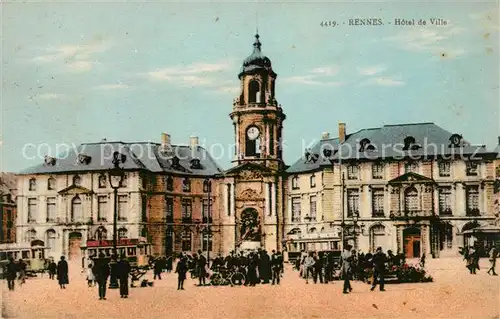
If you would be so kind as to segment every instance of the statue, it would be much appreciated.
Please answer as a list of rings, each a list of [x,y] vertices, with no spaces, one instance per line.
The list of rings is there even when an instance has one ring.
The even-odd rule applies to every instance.
[[[241,227],[240,231],[241,235],[241,241],[260,241],[261,232],[260,219],[256,210],[249,209],[251,210],[246,210],[242,213],[241,218]]]

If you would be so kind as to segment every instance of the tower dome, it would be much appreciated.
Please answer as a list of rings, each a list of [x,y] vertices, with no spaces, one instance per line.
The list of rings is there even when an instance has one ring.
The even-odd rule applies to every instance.
[[[260,43],[259,38],[260,37],[257,33],[255,36],[255,41],[253,45],[254,48],[252,54],[246,58],[243,62],[240,74],[239,73],[239,78],[246,74],[252,74],[256,72],[264,70],[269,72],[276,76],[272,69],[271,62],[269,58],[262,54],[261,49],[262,44]]]

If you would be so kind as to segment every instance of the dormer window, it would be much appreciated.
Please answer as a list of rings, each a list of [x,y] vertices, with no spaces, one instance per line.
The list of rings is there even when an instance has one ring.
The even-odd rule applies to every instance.
[[[316,183],[315,174],[314,174],[310,176],[310,187],[312,188],[316,187]]]
[[[466,162],[466,175],[469,176],[478,176],[478,163],[473,161],[468,161],[470,162]]]
[[[371,145],[371,143],[369,139],[365,138],[361,140],[359,144],[360,144],[359,152],[363,152],[368,149],[366,148]]]
[[[174,168],[178,167],[180,163],[180,161],[178,157],[176,156],[174,156],[171,160],[171,164],[172,162],[171,166]]]
[[[200,162],[200,159],[195,158],[190,161],[191,166],[189,167],[192,169],[203,169],[203,168]]]
[[[78,157],[78,161],[80,164],[87,165],[91,162],[91,157],[87,155],[83,154],[79,154]]]
[[[54,190],[56,187],[56,182],[55,178],[51,177],[50,176],[47,182],[47,189],[50,190]]]
[[[462,136],[463,135],[457,134],[453,134],[449,139],[450,143],[449,147],[459,147],[461,146]]]
[[[36,191],[36,180],[35,178],[31,178],[29,181],[29,191]]]
[[[183,192],[190,192],[191,190],[191,183],[189,179],[189,177],[188,179],[187,177],[183,179],[182,186]]]
[[[330,149],[324,149],[323,152],[324,157],[329,158],[332,154],[332,150]]]
[[[46,155],[44,159],[45,164],[49,166],[54,166],[56,162],[56,159],[53,157],[48,156]]]
[[[99,175],[98,182],[98,187],[101,188],[106,188],[106,176],[104,174],[100,174],[102,175]]]
[[[81,179],[79,175],[75,175],[73,178],[73,185],[79,186],[81,183]]]
[[[295,190],[299,189],[299,177],[297,176],[293,176],[292,179],[292,189]]]
[[[320,155],[312,153],[312,150],[306,148],[304,156],[305,158],[305,163],[314,163],[318,160],[319,156]]]
[[[404,145],[403,150],[416,150],[420,148],[420,145],[416,144],[415,138],[411,136],[409,136],[404,139]]]

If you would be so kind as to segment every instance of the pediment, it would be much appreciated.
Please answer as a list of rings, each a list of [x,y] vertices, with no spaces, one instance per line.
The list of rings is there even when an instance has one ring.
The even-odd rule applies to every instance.
[[[72,185],[58,192],[59,194],[64,195],[70,195],[85,194],[89,194],[93,193],[91,190],[81,186],[76,185]]]
[[[396,178],[391,180],[388,182],[389,184],[410,183],[432,183],[436,182],[432,179],[422,175],[412,172],[408,172]]]
[[[272,175],[273,171],[270,169],[261,165],[256,164],[252,163],[245,163],[232,168],[226,171],[223,175],[229,176],[233,176],[243,180],[262,180],[262,177]]]
[[[249,188],[246,189],[241,192],[242,193],[237,194],[237,198],[235,198],[239,201],[258,201],[265,200],[262,198],[262,194],[257,192],[256,190]]]

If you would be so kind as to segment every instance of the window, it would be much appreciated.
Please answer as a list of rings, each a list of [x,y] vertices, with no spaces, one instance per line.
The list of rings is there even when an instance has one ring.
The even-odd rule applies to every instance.
[[[438,191],[439,195],[439,211],[440,215],[452,215],[452,208],[451,203],[452,205],[451,194],[451,187],[440,187]]]
[[[347,191],[348,205],[348,211],[347,213],[348,217],[353,217],[354,215],[358,215],[359,217],[359,190],[355,189],[348,189]]]
[[[127,221],[128,205],[128,196],[126,195],[119,195],[118,198],[118,205],[117,209],[118,213],[118,221]]]
[[[348,181],[349,180],[357,180],[358,178],[358,166],[356,165],[349,165],[347,168]]]
[[[166,190],[169,191],[173,191],[174,189],[173,177],[171,176],[167,176],[166,179],[165,184],[166,182]]]
[[[300,222],[301,220],[301,199],[299,198],[292,198],[292,222]]]
[[[106,240],[107,238],[107,230],[102,226],[101,226],[97,229],[96,234],[97,241],[98,240]]]
[[[383,217],[384,215],[384,190],[382,189],[373,189],[372,192],[372,216],[375,217]]]
[[[47,189],[50,190],[54,190],[56,187],[56,182],[55,178],[51,177],[50,177],[47,182]]]
[[[371,227],[370,232],[370,243],[371,251],[375,251],[377,247],[383,247],[384,245],[385,227],[382,225],[375,225]]]
[[[127,238],[128,234],[128,232],[126,228],[120,228],[118,231],[118,240]]]
[[[375,179],[383,179],[384,177],[384,168],[383,164],[379,163],[375,163],[373,164],[372,165],[372,178]]]
[[[299,178],[298,176],[294,176],[292,179],[292,189],[295,190],[299,189]]]
[[[409,163],[405,163],[405,174],[408,173],[412,172],[413,173],[418,173],[418,163],[414,162],[407,162]]]
[[[182,201],[182,205],[181,210],[183,222],[190,222],[192,218],[192,203],[191,199],[183,199]]]
[[[147,211],[148,205],[147,196],[143,195],[144,196],[141,196],[142,209],[141,210],[141,220],[143,223],[147,223],[148,217],[147,212],[148,214],[148,209]]]
[[[81,222],[83,218],[82,203],[82,201],[78,195],[72,199],[71,206],[71,221],[74,222]]]
[[[47,216],[46,221],[49,222],[54,222],[56,218],[56,198],[54,197],[48,197],[47,200]]]
[[[181,247],[182,251],[186,252],[187,251],[191,251],[191,233],[189,230],[185,230],[182,232],[181,241]]]
[[[208,218],[208,222],[210,222],[211,224],[212,221],[211,207],[209,207],[209,201],[208,199],[204,199],[203,201],[202,208],[202,221],[203,223],[207,223],[207,216]]]
[[[100,222],[104,222],[108,219],[106,218],[107,214],[107,196],[98,196],[98,202],[97,221]]]
[[[120,187],[126,188],[127,186],[128,181],[127,179],[127,175],[125,174],[124,173],[122,181],[120,185]]]
[[[76,175],[74,176],[73,177],[73,185],[77,185],[77,186],[81,185],[81,180],[80,176]]]
[[[479,187],[477,186],[466,186],[466,214],[469,216],[476,216],[480,215],[479,204]]]
[[[166,200],[165,213],[167,222],[173,222],[173,215],[174,205],[173,198],[167,197]]]
[[[28,223],[31,223],[36,221],[37,211],[37,200],[34,198],[29,198],[28,201],[28,214],[27,218]]]
[[[274,128],[271,127],[269,131],[269,153],[270,155],[274,155],[275,151],[274,131]]]
[[[50,251],[54,252],[56,247],[55,248],[56,240],[56,233],[53,229],[49,229],[46,233],[46,242],[48,247]]]
[[[450,177],[451,175],[451,163],[449,162],[439,162],[438,166],[439,170],[439,176],[442,177]]]
[[[209,180],[204,180],[203,183],[203,192],[207,193],[211,191],[211,181]]]
[[[314,174],[310,176],[310,187],[312,188],[316,187],[316,183],[315,174]]]
[[[101,188],[106,188],[106,176],[104,174],[100,174],[102,175],[99,175],[98,182],[98,187]]]
[[[231,203],[231,184],[227,184],[227,201],[226,206],[227,204],[227,213],[229,217],[231,214],[231,208],[232,210]]]
[[[191,184],[189,178],[184,178],[182,184],[182,188],[183,192],[190,192],[191,190]]]
[[[36,230],[32,229],[27,232],[27,241],[31,243],[31,242],[37,238],[37,234]],[[27,259],[28,257],[23,256],[23,260],[25,258]],[[30,251],[26,252],[29,253],[29,252]]]
[[[478,176],[478,164],[479,163],[470,161],[471,162],[466,162],[466,175],[469,176]]]
[[[317,207],[317,205],[316,196],[310,196],[310,213],[311,221],[316,221]]]
[[[404,194],[405,198],[405,212],[411,214],[417,212],[419,208],[418,201],[418,192],[414,187],[410,187],[406,189]]]
[[[250,103],[260,103],[260,86],[258,81],[253,80],[251,81],[250,81],[248,89],[249,94],[248,101]]]
[[[35,178],[31,178],[29,181],[29,191],[36,191],[36,180]]]
[[[213,242],[212,234],[208,234],[207,232],[204,232],[202,238],[202,250],[206,252],[208,247],[208,251],[212,251],[213,247],[212,241]]]
[[[440,248],[441,250],[446,249],[452,249],[453,245],[453,227],[451,224],[445,223],[447,224],[442,225],[441,229],[440,244]]]

